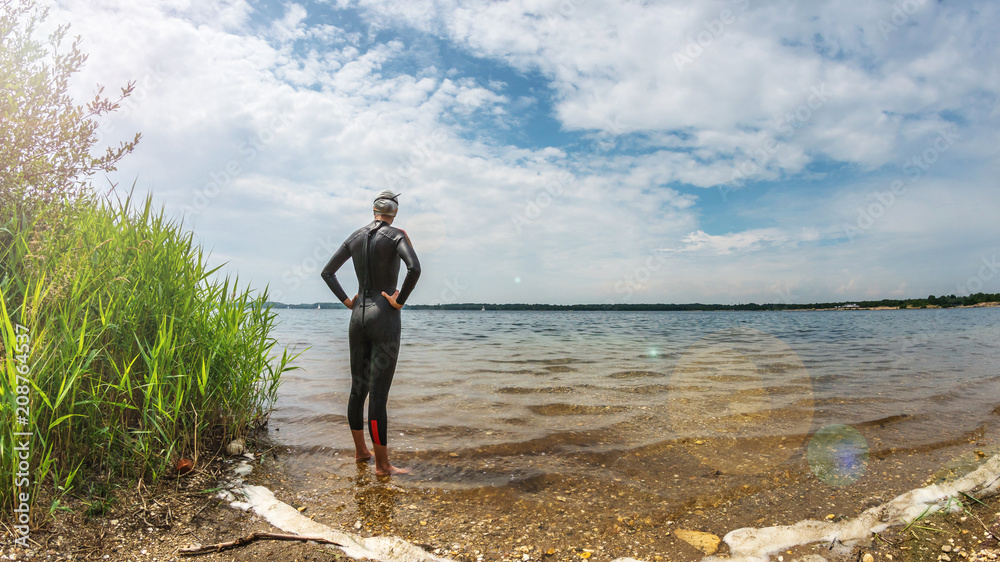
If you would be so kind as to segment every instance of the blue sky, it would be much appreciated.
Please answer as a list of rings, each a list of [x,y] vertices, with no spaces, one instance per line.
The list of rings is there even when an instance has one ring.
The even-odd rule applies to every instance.
[[[940,3],[929,0],[829,3],[734,0],[695,2],[618,2],[539,0],[477,2],[349,0],[322,2],[61,0],[53,3],[49,23],[69,22],[91,57],[73,87],[79,100],[87,99],[99,83],[111,90],[136,79],[136,92],[117,115],[102,119],[100,133],[108,144],[142,131],[140,147],[109,180],[153,194],[154,200],[191,229],[225,271],[285,302],[334,301],[318,272],[345,236],[370,220],[370,199],[383,188],[402,192],[396,225],[408,230],[424,269],[410,303],[485,302],[609,303],[668,302],[805,302],[1000,292],[998,193],[1000,50],[995,34],[1000,8],[995,2]]]

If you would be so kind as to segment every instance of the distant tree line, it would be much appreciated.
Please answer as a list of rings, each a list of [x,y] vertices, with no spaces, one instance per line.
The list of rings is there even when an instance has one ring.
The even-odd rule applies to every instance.
[[[989,302],[1000,302],[1000,294],[977,293],[972,295],[961,297],[955,295],[937,296],[931,295],[924,299],[885,299],[874,301],[835,302],[802,304],[776,303],[706,304],[700,303],[678,304],[648,303],[642,304],[581,304],[565,305],[520,303],[508,304],[466,303],[427,305],[412,304],[406,307],[411,309],[434,310],[477,310],[528,311],[532,310],[543,311],[774,311],[804,309],[866,308],[886,307],[913,308],[969,306]],[[328,302],[305,304],[288,304],[277,302],[269,302],[276,308],[307,309],[338,309],[343,307],[342,303]]]

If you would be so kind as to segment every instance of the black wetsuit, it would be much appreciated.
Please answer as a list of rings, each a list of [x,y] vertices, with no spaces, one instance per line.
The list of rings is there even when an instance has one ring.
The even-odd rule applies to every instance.
[[[321,275],[334,294],[342,301],[348,298],[336,277],[336,272],[348,259],[352,257],[359,285],[358,298],[354,304],[349,327],[350,361],[352,376],[352,386],[348,404],[348,421],[352,430],[363,430],[363,407],[365,399],[369,398],[369,430],[373,442],[378,445],[387,445],[387,397],[394,373],[400,342],[400,310],[392,306],[381,293],[393,294],[396,289],[401,258],[408,270],[396,301],[402,306],[413,289],[420,274],[420,266],[415,252],[405,232],[382,221],[377,220],[356,231],[338,248],[323,270]]]

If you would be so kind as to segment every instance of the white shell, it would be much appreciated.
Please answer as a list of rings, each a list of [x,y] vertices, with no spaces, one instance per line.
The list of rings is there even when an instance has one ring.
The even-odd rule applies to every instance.
[[[226,453],[231,456],[239,455],[243,453],[245,449],[244,440],[242,439],[235,439],[226,446]]]

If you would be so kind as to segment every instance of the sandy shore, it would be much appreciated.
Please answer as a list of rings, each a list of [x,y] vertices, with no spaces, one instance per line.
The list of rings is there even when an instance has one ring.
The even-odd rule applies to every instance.
[[[899,310],[901,307],[879,306],[877,307],[862,307],[844,308],[840,307],[828,308],[807,308],[785,309],[786,312],[809,311],[860,311],[883,310]],[[943,307],[935,305],[928,305],[922,309],[945,309],[984,308],[989,308],[1000,307],[1000,302],[985,302],[972,305],[962,305],[951,307]],[[917,308],[906,308],[909,310],[920,310]]]
[[[804,519],[846,521],[907,491],[936,482],[945,482],[974,469],[1000,449],[993,430],[932,451],[899,450],[878,452],[869,459],[867,474],[853,485],[834,487],[819,481],[800,457],[759,475],[724,474],[695,463],[684,465],[674,486],[716,492],[697,494],[681,505],[665,505],[642,487],[619,487],[611,480],[583,475],[552,474],[507,485],[465,487],[444,482],[433,485],[405,477],[380,479],[367,464],[357,464],[344,453],[342,461],[317,472],[308,454],[259,441],[248,484],[266,486],[279,499],[332,530],[364,537],[396,536],[440,557],[463,561],[536,560],[613,560],[629,556],[638,560],[701,560],[706,554],[691,537],[722,537],[736,528],[793,524]],[[219,484],[236,464],[232,459],[217,459],[195,473],[166,483],[160,490],[118,490],[108,513],[87,518],[87,499],[70,500],[55,519],[32,531],[35,560],[180,560],[179,548],[225,541],[257,531],[281,532],[256,513],[235,509],[217,496]],[[789,548],[781,555],[784,560],[858,560],[868,552],[878,560],[936,560],[950,546],[952,560],[974,560],[977,553],[997,550],[982,526],[1000,525],[1000,499],[964,502],[967,512],[929,518],[914,529],[889,529],[861,547],[832,549],[829,544],[817,543]],[[262,541],[230,551],[202,556],[199,560],[345,560],[349,558],[325,545]],[[594,458],[594,474],[614,464],[650,471],[662,469],[643,460],[673,455],[670,451],[648,450],[630,458]],[[399,457],[407,465],[490,462],[488,454],[479,459],[432,458],[431,454]],[[0,548],[0,559],[26,559],[24,553],[12,547],[9,534]],[[725,559],[731,552],[723,541],[714,555]],[[650,477],[651,487],[663,481]]]

